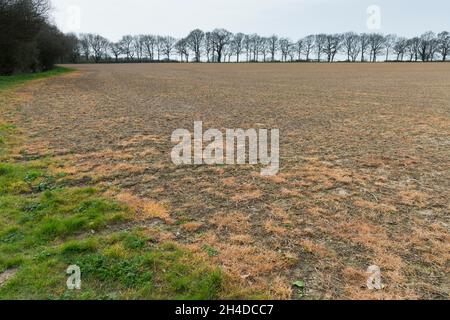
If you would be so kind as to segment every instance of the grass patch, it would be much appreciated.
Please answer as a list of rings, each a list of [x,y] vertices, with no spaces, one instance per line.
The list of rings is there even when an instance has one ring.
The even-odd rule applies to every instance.
[[[182,249],[174,244],[156,244],[139,232],[112,232],[111,225],[127,222],[130,216],[130,209],[112,200],[102,197],[100,191],[91,187],[79,188],[68,188],[61,185],[62,180],[49,174],[40,162],[31,161],[27,163],[0,163],[0,272],[13,268],[19,268],[16,276],[0,288],[0,299],[214,299],[220,296],[224,277],[220,270],[211,267],[188,251]],[[76,264],[81,268],[83,285],[81,291],[70,291],[66,287],[67,276],[65,272],[68,266]],[[44,182],[51,187],[43,189],[39,187]]]
[[[171,244],[157,245],[153,244],[142,235],[117,232],[102,236],[91,236],[85,239],[70,240],[59,245],[41,247],[25,260],[17,260],[9,266],[19,267],[19,271],[13,279],[0,289],[0,299],[190,299],[219,299],[223,284],[224,277],[220,269],[212,268],[189,252]],[[82,273],[82,285],[81,290],[70,291],[66,287],[67,276],[65,273],[68,266],[73,264],[78,265]],[[129,237],[133,238],[131,248]]]
[[[69,72],[73,71],[73,69],[64,67],[57,67],[52,70],[44,72],[35,73],[27,74],[19,74],[8,76],[0,76],[0,90],[10,89],[10,88],[27,82],[33,80],[43,79],[63,74]]]

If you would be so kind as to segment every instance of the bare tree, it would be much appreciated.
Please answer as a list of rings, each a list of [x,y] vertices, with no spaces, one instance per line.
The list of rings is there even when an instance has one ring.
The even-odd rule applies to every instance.
[[[270,42],[269,38],[263,37],[261,39],[260,52],[263,57],[263,62],[265,62],[267,61],[267,57],[270,52]]]
[[[176,42],[176,40],[174,37],[170,36],[166,36],[161,39],[163,41],[161,42],[162,48],[162,53],[165,55],[167,60],[169,61]]]
[[[361,33],[363,34],[360,34],[360,40],[361,62],[365,62],[365,55],[367,52],[369,48],[369,35],[365,33]]]
[[[230,44],[231,48],[230,48],[232,52],[236,55],[236,60],[239,64],[240,60],[240,56],[243,50],[244,42],[243,44],[245,35],[242,33],[238,33],[233,36],[233,37]]]
[[[317,55],[317,59],[319,63],[321,60],[321,55],[323,52],[323,50],[327,40],[327,35],[325,34],[319,34],[315,36],[315,48]]]
[[[383,52],[385,44],[385,38],[382,34],[374,33],[369,35],[369,44],[371,61],[376,62],[377,60],[377,56],[378,56]]]
[[[251,50],[253,57],[252,55],[251,60],[257,62],[259,57],[261,42],[262,44],[262,39],[259,35],[255,34],[253,34],[250,36],[251,42]]]
[[[133,42],[132,47],[134,51],[136,54],[137,60],[140,61],[142,60],[144,49],[144,42],[143,37],[145,36],[139,35],[133,37]]]
[[[252,47],[252,39],[250,35],[245,35],[243,40],[243,44],[246,54],[246,62],[249,62],[250,60],[251,53]]]
[[[183,62],[183,59],[184,57],[187,64],[189,61],[189,51],[188,40],[185,38],[181,38],[183,39],[178,40],[175,45],[175,48],[177,52],[180,56],[180,62]]]
[[[341,50],[342,46],[342,40],[343,38],[341,34],[335,34],[333,38],[334,38],[333,41],[334,42],[333,47],[331,61],[334,62],[335,60],[336,54]]]
[[[356,61],[356,57],[359,56],[360,50],[360,43],[359,35],[353,32],[348,32],[343,35],[343,40],[342,44],[347,56],[347,61],[350,62],[350,61],[354,62]]]
[[[80,52],[79,40],[77,36],[73,33],[70,33],[66,35],[66,41],[69,42],[69,48],[71,48],[69,55],[69,62],[74,63],[78,63],[81,55]]]
[[[306,61],[307,61],[311,60],[309,58],[312,51],[314,49],[315,37],[314,35],[307,35],[309,36],[305,37],[303,41],[304,45],[304,53],[306,57]]]
[[[439,42],[434,33],[433,32],[433,37],[430,42],[429,47],[429,54],[428,52],[429,59],[430,61],[434,61],[436,55],[439,51]]]
[[[259,56],[263,54],[264,46],[265,42],[265,38],[255,34],[253,38],[254,38],[254,58],[253,60],[257,62],[259,61]]]
[[[213,50],[212,33],[210,32],[206,32],[205,35],[205,50],[207,58],[207,62],[212,62],[210,61],[215,59],[211,59],[211,52],[214,56]]]
[[[153,61],[154,59],[154,52],[156,44],[156,37],[152,35],[145,35],[143,36],[142,37],[142,43],[145,53],[149,60]]]
[[[385,36],[385,41],[384,45],[386,52],[386,56],[385,61],[389,61],[390,52],[396,41],[397,37],[395,34],[389,34]]]
[[[87,62],[88,60],[89,62],[91,49],[90,45],[89,36],[88,34],[81,34],[80,37],[79,43],[84,56]]]
[[[409,56],[409,57],[408,61],[411,62],[416,58],[414,57],[418,57],[418,51],[415,49],[414,42],[415,39],[408,39],[407,41],[406,52]]]
[[[333,34],[335,35],[326,35],[323,47],[323,51],[327,56],[327,61],[329,62],[333,62],[337,53],[340,48],[341,44],[341,36],[337,34]]]
[[[200,62],[201,60],[201,50],[205,36],[205,34],[202,30],[198,29],[194,29],[196,30],[191,31],[187,38],[186,39],[187,45],[194,53],[195,58],[194,62]]]
[[[279,45],[282,57],[282,61],[287,62],[288,56],[291,56],[291,54],[294,50],[293,51],[293,46],[294,46],[290,39],[286,38],[281,38],[279,41]]]
[[[130,35],[126,35],[125,37],[124,35],[120,41],[120,44],[122,49],[122,53],[126,55],[126,59],[129,60],[133,60],[134,56],[134,52],[132,47],[134,38]]]
[[[433,32],[429,31],[421,35],[419,44],[418,51],[420,58],[423,62],[427,62],[433,59],[432,55],[436,52],[435,35]]]
[[[258,39],[256,38],[260,37],[256,34],[251,34],[250,36],[249,34],[250,44],[250,61],[255,61],[257,60],[256,55],[257,57],[258,45]]]
[[[122,49],[120,43],[110,43],[109,49],[113,54],[115,58],[115,62],[117,63],[120,55],[122,54]]]
[[[413,59],[416,63],[419,59],[419,50],[421,41],[419,37],[414,37],[414,38],[407,40],[407,45],[406,49],[409,50],[410,56],[410,61],[413,61]]]
[[[164,37],[160,36],[157,36],[156,39],[156,43],[157,59],[159,61],[161,60],[161,56],[163,52]]]
[[[89,44],[92,49],[94,62],[99,63],[102,58],[104,54],[105,50],[108,46],[108,40],[100,35],[88,34],[87,36],[89,43]]]
[[[104,54],[104,59],[108,61],[110,60],[110,54],[109,56],[111,46],[111,42],[107,39],[105,39],[103,52]]]
[[[442,57],[442,61],[446,61],[448,54],[449,56],[450,48],[450,33],[446,31],[439,33],[437,37],[438,37],[438,46],[439,52]]]
[[[268,38],[269,48],[272,62],[275,61],[275,57],[277,52],[279,48],[278,43],[279,45],[279,40],[277,36],[276,35],[272,35],[272,36]]]
[[[229,44],[230,41],[232,36],[232,33],[224,29],[216,29],[211,33],[212,37],[211,38],[213,45],[214,50],[217,54],[217,62],[222,62],[222,58],[223,52],[224,47]]]
[[[296,44],[294,42],[290,41],[289,41],[287,49],[288,49],[287,51],[288,57],[289,55],[290,62],[294,62],[296,53],[297,52],[296,48]]]
[[[361,43],[360,37],[358,34],[355,42],[352,48],[350,53],[351,59],[352,62],[356,62],[358,58],[360,53],[361,53],[361,47],[360,43]]]
[[[231,62],[231,58],[233,54],[233,52],[231,48],[231,45],[226,45],[223,50],[223,62]]]
[[[51,5],[49,1],[47,0],[30,0],[32,1],[28,1],[30,6],[27,8],[32,10],[28,12],[33,16],[47,18],[48,13],[51,9]],[[18,2],[16,1],[8,0],[10,1],[5,1],[8,2]]]
[[[400,38],[397,38],[395,43],[393,47],[393,49],[395,53],[397,58],[395,59],[398,61],[403,61],[404,57],[405,54],[409,44],[407,39],[403,37],[398,37]]]

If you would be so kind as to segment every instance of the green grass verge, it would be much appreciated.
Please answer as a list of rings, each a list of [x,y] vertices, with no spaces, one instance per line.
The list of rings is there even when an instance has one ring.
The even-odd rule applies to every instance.
[[[187,251],[181,249],[174,244],[157,244],[145,235],[144,230],[136,229],[130,232],[116,231],[112,227],[127,221],[131,214],[128,208],[116,202],[102,197],[96,189],[88,187],[84,188],[72,188],[64,187],[64,177],[53,177],[47,173],[43,163],[35,161],[24,164],[0,163],[0,272],[10,269],[18,268],[17,275],[0,288],[0,299],[214,299],[219,297],[223,279],[222,271],[210,267]],[[69,265],[79,265],[82,273],[82,290],[69,291],[66,286],[67,275],[64,273]]]
[[[0,128],[0,146],[6,155],[0,163],[0,273],[13,270],[13,277],[0,286],[0,299],[213,299],[220,298],[224,282],[224,276],[220,269],[212,267],[189,251],[171,243],[158,243],[146,235],[145,230],[137,227],[122,232],[120,226],[128,225],[133,213],[125,206],[102,196],[101,191],[91,187],[69,187],[65,175],[54,175],[47,169],[52,159],[32,160],[18,163],[8,158],[8,139],[14,136],[15,126],[3,124]],[[66,271],[69,265],[78,265],[81,270],[81,290],[69,290],[66,285],[67,277]]]
[[[52,70],[44,72],[35,73],[27,74],[20,74],[8,76],[0,76],[0,91],[3,90],[10,89],[10,88],[27,82],[33,80],[42,79],[51,77],[59,75],[73,71],[73,69],[64,67],[57,67]]]

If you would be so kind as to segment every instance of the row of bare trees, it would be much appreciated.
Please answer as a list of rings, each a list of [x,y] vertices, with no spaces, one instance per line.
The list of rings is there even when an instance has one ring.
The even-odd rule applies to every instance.
[[[446,31],[436,34],[430,31],[414,38],[407,38],[390,35],[347,32],[343,34],[323,34],[309,35],[296,41],[274,35],[265,37],[255,34],[232,33],[224,29],[216,29],[208,33],[198,29],[192,31],[185,37],[178,39],[171,36],[145,35],[125,36],[117,42],[112,42],[99,34],[64,34],[51,24],[49,17],[49,0],[0,0],[0,74],[11,74],[19,72],[39,71],[51,69],[58,62],[143,62],[166,61],[195,62],[264,62],[325,61],[374,62],[382,60],[411,61],[446,61],[449,54],[450,44],[450,34]]]
[[[449,55],[450,43],[450,33],[446,31],[436,34],[430,31],[420,36],[412,38],[399,37],[393,34],[387,35],[376,33],[361,33],[349,32],[342,34],[325,34],[309,35],[294,42],[287,38],[280,38],[275,35],[268,37],[263,37],[257,34],[232,33],[224,29],[216,29],[211,32],[207,32],[197,29],[189,33],[186,37],[179,39],[169,36],[143,35],[133,36],[129,35],[125,36],[118,42],[111,42],[99,35],[89,34],[80,34],[79,43],[73,56],[80,61],[100,62],[105,61],[171,61],[176,60],[182,62],[266,62],[281,61],[285,62],[304,61],[320,61],[333,62],[338,60],[352,62],[360,61],[364,62],[391,61],[421,61],[426,62],[439,60],[446,61]]]

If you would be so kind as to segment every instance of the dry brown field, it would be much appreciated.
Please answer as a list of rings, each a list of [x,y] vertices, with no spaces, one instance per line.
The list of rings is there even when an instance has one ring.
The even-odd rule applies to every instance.
[[[450,282],[450,64],[337,64],[151,64],[75,65],[78,71],[60,77],[35,82],[18,90],[23,102],[18,104],[21,126],[28,139],[19,154],[36,157],[52,154],[58,163],[54,170],[69,174],[74,185],[95,185],[141,212],[135,222],[160,242],[175,241],[206,257],[243,285],[276,298],[332,299],[449,298]],[[281,171],[276,177],[262,177],[254,166],[175,166],[170,159],[172,131],[181,127],[193,131],[193,121],[203,121],[205,128],[280,128]],[[381,266],[384,290],[370,291],[365,287],[369,265]],[[295,281],[304,281],[305,289],[301,292],[291,285]],[[116,228],[132,228],[129,223]]]

